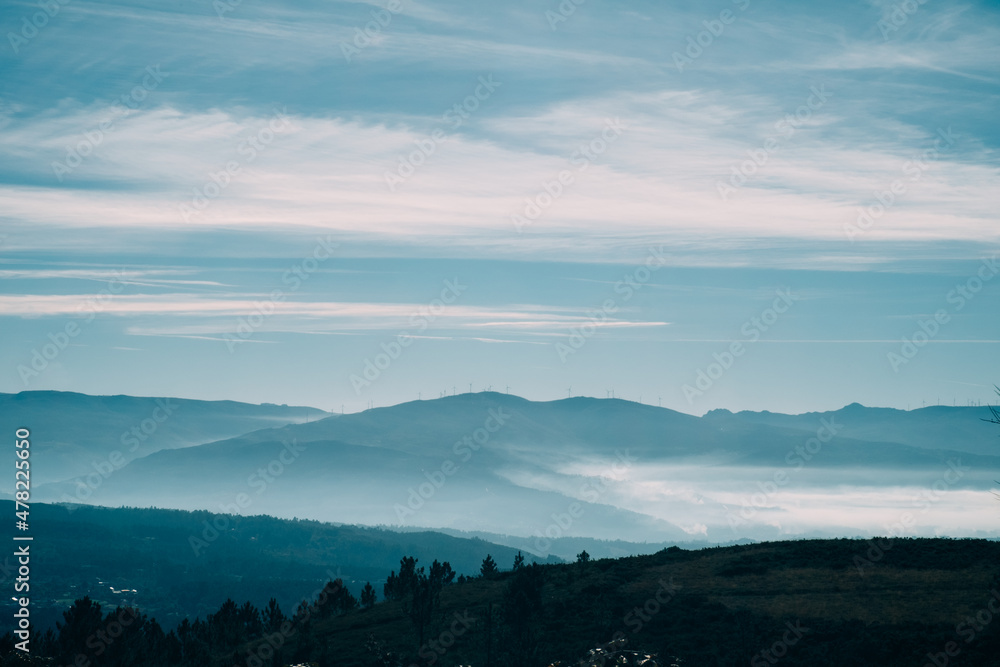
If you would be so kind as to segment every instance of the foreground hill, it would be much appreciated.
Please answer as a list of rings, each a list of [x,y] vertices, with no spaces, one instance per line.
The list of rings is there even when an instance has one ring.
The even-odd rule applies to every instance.
[[[205,622],[185,623],[167,638],[153,626],[132,627],[126,640],[112,644],[106,655],[97,655],[82,644],[88,628],[99,629],[101,624],[80,616],[71,629],[38,643],[40,654],[71,658],[80,653],[96,667],[121,664],[170,665],[206,667],[309,664],[321,667],[385,667],[445,665],[542,667],[561,659],[561,665],[638,665],[634,657],[656,652],[660,666],[725,667],[775,665],[881,667],[917,665],[995,665],[1000,651],[1000,543],[981,540],[879,539],[780,542],[689,551],[671,547],[650,555],[553,565],[530,565],[454,583],[416,575],[395,587],[395,600],[359,607],[336,580],[315,591],[278,630],[282,616],[227,602]],[[624,662],[606,659],[611,652],[622,658],[622,644],[637,653]],[[0,643],[0,651],[11,648],[10,637]],[[589,653],[596,659],[576,662]]]
[[[476,539],[463,539],[432,532],[399,533],[381,529],[276,519],[265,516],[242,517],[204,512],[81,506],[71,507],[32,503],[32,581],[34,618],[41,628],[57,620],[74,599],[87,595],[104,605],[135,604],[170,628],[183,617],[204,616],[230,597],[263,606],[271,596],[288,610],[329,578],[342,578],[356,596],[368,580],[381,591],[381,584],[405,554],[430,563],[434,558],[449,561],[458,574],[474,574],[487,554],[509,565],[518,551]],[[0,564],[3,580],[9,583],[16,574],[16,558],[7,555]],[[13,517],[13,502],[0,500],[0,512]],[[13,612],[11,598],[1,606]]]
[[[9,434],[22,427],[30,428],[33,436],[35,461],[32,470],[35,485],[95,473],[95,465],[117,464],[118,457],[111,458],[116,451],[124,462],[164,449],[172,449],[205,443],[264,428],[319,419],[330,415],[314,408],[248,404],[229,401],[202,401],[172,398],[147,398],[127,396],[93,396],[69,392],[45,391],[27,391],[16,394],[0,394],[0,430]],[[5,481],[0,489],[11,489],[13,484]]]
[[[572,562],[580,552],[586,551],[594,558],[616,558],[635,555],[652,554],[672,546],[688,549],[701,549],[714,546],[728,546],[751,543],[752,540],[737,540],[716,544],[701,540],[654,542],[632,542],[621,540],[605,540],[587,537],[561,537],[550,540],[548,553],[564,560]],[[525,553],[535,553],[537,538],[508,535],[478,531],[459,531],[442,527],[439,531],[445,534],[463,538],[478,538],[494,544],[498,544],[520,550]],[[419,530],[415,528],[402,530]]]
[[[442,638],[456,614],[476,617],[476,622],[441,655],[439,664],[485,665],[488,633],[494,661],[507,650],[534,657],[514,664],[545,665],[559,658],[572,664],[589,650],[623,635],[631,648],[681,659],[679,665],[700,667],[775,664],[812,666],[859,666],[922,665],[954,641],[963,665],[996,665],[1000,649],[1000,616],[994,612],[1000,599],[1000,542],[978,540],[904,539],[850,540],[843,539],[779,542],[688,551],[672,547],[652,555],[541,567],[539,596],[527,607],[515,601],[526,585],[510,572],[495,580],[479,580],[443,590],[438,624],[424,633],[433,640]],[[384,604],[371,611],[332,618],[316,629],[330,656],[346,656],[334,662],[344,666],[377,664],[359,651],[351,638],[370,634],[385,649],[423,666],[430,663],[400,605]],[[525,623],[519,623],[514,612],[528,616]]]

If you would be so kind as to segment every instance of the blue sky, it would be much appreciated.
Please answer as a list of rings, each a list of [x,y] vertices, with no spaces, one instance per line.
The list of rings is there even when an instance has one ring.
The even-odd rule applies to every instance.
[[[347,411],[488,386],[537,399],[609,394],[699,414],[717,407],[798,412],[861,403],[899,407],[990,399],[999,376],[995,270],[1000,200],[997,169],[1000,21],[995,4],[944,2],[765,3],[451,2],[240,2],[106,3],[74,0],[62,4],[6,3],[0,9],[0,331],[0,392],[46,389],[306,404]]]

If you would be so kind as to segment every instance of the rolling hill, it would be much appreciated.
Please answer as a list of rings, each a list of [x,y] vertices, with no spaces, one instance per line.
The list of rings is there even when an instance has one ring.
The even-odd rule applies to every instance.
[[[1000,457],[983,454],[996,432],[978,418],[989,414],[987,408],[949,408],[947,423],[961,423],[960,438],[936,441],[927,425],[941,410],[887,411],[853,405],[832,413],[792,416],[767,413],[710,413],[702,418],[622,400],[579,398],[540,403],[490,391],[409,403],[313,421],[267,428],[203,445],[154,452],[102,479],[87,500],[96,504],[153,506],[294,516],[329,521],[474,531],[532,537],[536,555],[550,554],[552,540],[571,536],[644,542],[727,542],[746,537],[759,539],[791,534],[825,536],[874,534],[896,517],[846,511],[812,525],[809,503],[821,505],[836,497],[850,507],[875,493],[892,496],[892,504],[932,509],[922,530],[934,535],[951,521],[974,500],[983,510],[1000,466]],[[82,482],[78,479],[36,488],[39,500],[72,500]],[[945,489],[970,497],[937,493],[943,479]],[[843,494],[856,490],[858,500]]]
[[[518,550],[477,539],[460,538],[432,532],[400,533],[382,529],[259,516],[237,516],[198,512],[128,508],[70,507],[37,503],[31,506],[33,615],[40,627],[53,623],[74,600],[85,595],[106,606],[136,604],[168,627],[185,617],[205,616],[230,597],[263,607],[272,596],[288,611],[330,578],[342,578],[356,597],[367,580],[381,593],[386,576],[398,568],[402,556],[412,556],[428,566],[435,559],[449,562],[458,574],[475,575],[487,554],[508,568]],[[17,572],[16,557],[8,555],[0,563],[0,577],[10,585]],[[13,516],[13,502],[0,500],[0,509]],[[2,605],[14,611],[10,597]]]
[[[31,430],[35,444],[34,481],[36,485],[94,473],[100,467],[128,461],[160,450],[186,447],[230,437],[262,428],[319,419],[330,415],[314,408],[271,405],[255,405],[230,401],[202,401],[172,398],[147,398],[127,396],[93,396],[70,392],[46,391],[25,391],[17,394],[0,394],[0,429],[7,434],[25,426]],[[9,490],[13,486],[4,481],[0,490]]]

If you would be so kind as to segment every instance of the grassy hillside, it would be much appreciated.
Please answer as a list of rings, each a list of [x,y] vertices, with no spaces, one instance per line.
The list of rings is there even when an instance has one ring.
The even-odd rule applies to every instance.
[[[547,665],[639,664],[638,660],[577,662],[596,647],[658,654],[660,667],[797,665],[810,666],[997,665],[1000,643],[1000,542],[977,540],[913,539],[791,541],[687,551],[673,546],[651,555],[547,565],[522,565],[518,569],[426,588],[419,582],[436,581],[416,575],[393,600],[361,605],[336,582],[313,588],[312,594],[282,615],[235,601],[166,635],[145,617],[99,656],[82,644],[122,615],[122,611],[78,602],[72,630],[38,638],[36,654],[65,661],[81,654],[96,667],[125,665],[223,667],[246,664],[270,667],[305,664],[321,667],[402,667],[442,665],[543,667]],[[10,635],[0,643],[0,654],[12,648]],[[415,566],[426,567],[430,559],[421,558]],[[24,664],[7,657],[0,664]]]
[[[572,661],[622,633],[632,648],[680,658],[681,664],[693,666],[771,664],[762,653],[789,637],[789,623],[802,634],[793,645],[774,647],[784,665],[921,665],[954,640],[961,652],[949,665],[996,665],[1000,639],[1000,618],[978,631],[964,620],[986,609],[1000,569],[1000,543],[975,540],[901,539],[871,543],[859,540],[817,540],[771,543],[691,551],[668,549],[652,555],[544,567],[540,606],[530,613],[532,657],[524,665],[546,665],[557,659]],[[485,665],[487,628],[491,604],[493,615],[492,664],[503,664],[504,642],[512,639],[504,628],[505,595],[515,578],[507,572],[494,580],[477,580],[443,589],[437,624],[426,636],[436,640],[449,631],[456,613],[477,619],[435,663]],[[430,664],[421,657],[413,627],[397,602],[326,620],[315,629],[318,664],[377,665],[369,651],[359,651],[358,637],[371,637],[385,650],[395,653],[404,663]]]

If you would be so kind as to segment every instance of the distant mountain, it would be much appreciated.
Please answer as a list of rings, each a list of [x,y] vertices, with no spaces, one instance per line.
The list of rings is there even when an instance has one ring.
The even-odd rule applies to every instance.
[[[455,458],[456,445],[463,453],[476,445],[470,440],[477,431],[489,442],[481,449],[514,458],[523,455],[554,464],[591,455],[614,458],[616,450],[627,450],[640,461],[694,459],[745,465],[783,465],[786,454],[822,428],[822,419],[833,417],[840,430],[818,465],[878,465],[936,466],[957,452],[975,453],[991,457],[977,462],[987,464],[1000,462],[996,431],[983,427],[977,416],[989,415],[987,408],[952,408],[956,413],[948,422],[964,422],[956,439],[944,425],[928,431],[925,424],[933,418],[917,412],[892,411],[895,422],[883,416],[873,421],[868,415],[881,415],[887,411],[858,406],[831,413],[812,413],[796,416],[742,412],[724,419],[718,410],[700,418],[668,409],[617,399],[573,398],[541,403],[491,391],[424,401],[415,401],[317,421],[248,433],[235,439],[244,444],[296,439],[299,443],[335,441],[422,456]],[[484,432],[492,413],[505,418],[492,434]],[[471,444],[455,445],[466,437]],[[871,420],[877,425],[863,428]]]
[[[808,432],[816,430],[821,419],[834,420],[843,427],[840,433],[842,437],[860,440],[897,443],[927,449],[945,449],[991,456],[1000,456],[1000,439],[994,429],[984,428],[982,420],[990,417],[989,407],[970,407],[930,406],[909,411],[887,408],[870,408],[854,403],[839,410],[789,415],[779,413],[717,410],[707,413],[706,419],[722,422],[736,422],[766,425]]]
[[[90,473],[164,449],[173,449],[206,443],[263,428],[310,421],[330,416],[325,412],[314,408],[267,404],[257,405],[227,401],[204,401],[170,398],[144,398],[128,396],[93,396],[69,392],[45,391],[27,391],[16,394],[0,394],[0,431],[12,434],[17,428],[26,427],[32,431],[34,451],[32,470],[34,484],[58,481]],[[9,491],[13,484],[5,480],[0,488]]]
[[[771,539],[789,534],[819,536],[870,534],[895,516],[869,526],[874,513],[840,511],[840,507],[866,507],[874,493],[900,507],[916,507],[925,533],[953,529],[949,496],[935,495],[926,503],[919,498],[930,489],[965,490],[985,499],[1000,470],[1000,456],[984,455],[996,429],[978,419],[987,409],[951,408],[944,426],[931,427],[936,413],[895,411],[849,406],[837,412],[796,416],[715,411],[701,418],[666,409],[620,400],[577,398],[539,403],[491,391],[409,403],[308,422],[263,429],[213,443],[149,454],[89,488],[88,502],[263,513],[353,523],[475,531],[533,538],[537,555],[552,553],[558,539],[583,537],[639,543],[728,542],[742,538]],[[38,500],[70,500],[81,493],[79,480],[36,487]]]
[[[497,473],[507,462],[499,453],[482,451],[451,476],[444,475],[442,458],[405,453],[381,447],[348,444],[338,441],[299,441],[288,447],[289,440],[256,442],[254,438],[240,438],[178,450],[165,450],[136,461],[113,475],[95,490],[91,501],[102,504],[204,509],[397,527],[402,526],[448,526],[504,533],[545,535],[552,525],[555,534],[580,533],[581,526],[604,538],[619,536],[637,540],[653,534],[663,539],[684,539],[687,533],[670,523],[608,505],[570,498],[560,493],[520,486]],[[39,486],[34,497],[51,501],[72,500],[77,482]],[[458,467],[460,458],[452,454],[450,460]],[[534,553],[547,553],[544,546]]]

